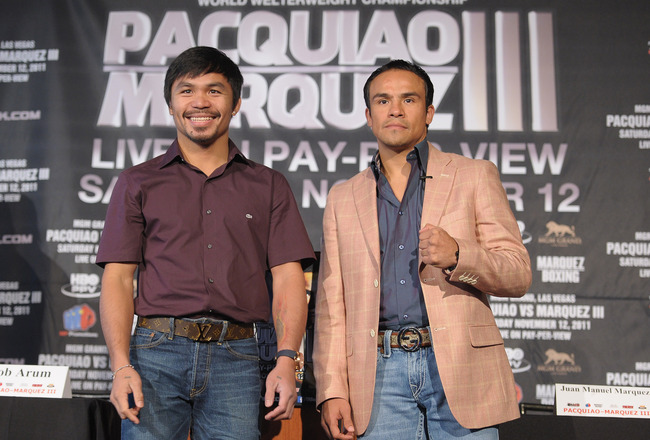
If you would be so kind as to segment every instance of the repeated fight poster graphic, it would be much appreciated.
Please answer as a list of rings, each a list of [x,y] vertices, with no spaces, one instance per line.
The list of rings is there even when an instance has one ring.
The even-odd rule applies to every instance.
[[[111,386],[109,358],[98,318],[102,270],[93,263],[113,187],[120,171],[166,152],[176,133],[162,94],[163,75],[172,59],[189,46],[206,45],[221,48],[241,67],[244,78],[241,112],[232,120],[231,137],[248,157],[280,171],[288,177],[315,249],[320,250],[322,213],[330,187],[366,168],[378,145],[366,124],[362,87],[370,72],[390,59],[407,59],[423,66],[434,82],[436,112],[427,137],[438,149],[496,163],[532,262],[533,285],[521,299],[494,298],[491,303],[523,402],[553,404],[555,382],[650,387],[650,349],[645,341],[650,317],[650,34],[647,25],[650,14],[645,1],[630,1],[623,6],[602,2],[438,0],[197,0],[64,2],[63,6],[27,0],[4,6],[0,42],[0,364],[70,365],[73,395],[108,395]]]

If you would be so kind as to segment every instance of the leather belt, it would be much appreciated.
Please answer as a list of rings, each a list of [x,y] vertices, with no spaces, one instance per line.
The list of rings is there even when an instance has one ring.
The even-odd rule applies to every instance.
[[[410,327],[406,328],[403,328],[398,331],[392,331],[390,338],[390,348],[401,348],[406,351],[413,352],[423,347],[430,347],[432,343],[428,328],[424,327],[421,328]],[[385,329],[378,332],[378,345],[382,350],[383,353]]]
[[[254,324],[241,325],[226,321],[218,322],[206,322],[204,323],[191,321],[178,318],[174,318],[174,335],[188,338],[198,342],[223,341],[243,339],[254,337]],[[170,317],[161,317],[149,318],[139,317],[136,324],[140,327],[166,333],[170,331]],[[225,326],[226,332],[222,340],[221,337]]]

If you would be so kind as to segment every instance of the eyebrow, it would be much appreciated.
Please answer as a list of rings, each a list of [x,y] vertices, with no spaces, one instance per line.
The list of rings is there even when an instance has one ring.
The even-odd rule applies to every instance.
[[[413,92],[405,92],[398,95],[398,96],[402,98],[411,97],[415,96],[416,97],[420,97],[421,95],[417,92],[411,91]],[[382,98],[388,98],[393,96],[387,93],[378,93],[372,96],[373,100],[375,99]]]
[[[176,85],[175,89],[186,87],[194,87],[197,85],[196,84],[190,81],[181,81]],[[206,87],[211,88],[226,88],[226,84],[220,81],[219,81],[211,83],[207,84],[206,83]]]

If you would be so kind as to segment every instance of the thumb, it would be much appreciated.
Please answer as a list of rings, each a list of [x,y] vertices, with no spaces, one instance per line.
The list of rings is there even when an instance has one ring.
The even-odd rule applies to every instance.
[[[351,415],[350,411],[345,411],[342,415],[342,424],[344,428],[348,433],[352,433],[355,432],[355,429],[353,421]]]
[[[420,232],[432,229],[434,228],[434,226],[428,223],[422,227],[420,231]]]
[[[266,385],[265,400],[265,407],[269,408],[270,407],[274,404],[275,395],[276,393],[277,383],[273,382],[272,384],[268,379]]]

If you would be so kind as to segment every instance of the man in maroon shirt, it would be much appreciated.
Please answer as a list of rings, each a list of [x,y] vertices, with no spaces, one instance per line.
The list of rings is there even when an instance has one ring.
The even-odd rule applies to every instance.
[[[280,173],[246,159],[229,138],[229,121],[240,110],[243,78],[237,66],[219,50],[207,47],[194,47],[180,54],[169,67],[163,91],[177,130],[177,138],[165,154],[122,172],[113,192],[96,261],[104,270],[100,303],[102,326],[114,371],[111,400],[123,420],[122,427],[123,438],[184,438],[191,427],[195,439],[257,439],[260,380],[254,322],[266,321],[272,312],[278,343],[278,361],[266,380],[265,407],[272,407],[277,393],[277,406],[264,415],[267,420],[290,419],[296,399],[295,360],[305,327],[307,307],[301,263],[307,264],[315,257],[288,183]],[[269,268],[272,275],[273,298],[271,306],[264,277]],[[137,268],[137,296],[133,296],[133,279]],[[138,316],[137,325],[131,333],[134,313]]]

